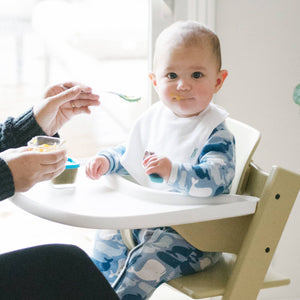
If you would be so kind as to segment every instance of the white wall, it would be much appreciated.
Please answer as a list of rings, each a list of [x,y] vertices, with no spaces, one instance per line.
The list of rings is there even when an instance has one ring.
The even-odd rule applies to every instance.
[[[223,67],[229,70],[229,75],[222,89],[215,99],[217,103],[225,107],[230,113],[232,117],[247,123],[261,131],[262,139],[253,160],[268,172],[272,165],[278,165],[300,174],[300,107],[293,103],[292,97],[294,88],[300,81],[300,0],[294,0],[225,0],[216,0],[216,31],[220,37],[223,57]],[[300,194],[297,200],[279,245],[274,260],[274,266],[286,275],[290,276],[292,282],[290,286],[270,290],[266,292],[261,292],[259,299],[300,299],[300,236],[299,232],[300,224]]]

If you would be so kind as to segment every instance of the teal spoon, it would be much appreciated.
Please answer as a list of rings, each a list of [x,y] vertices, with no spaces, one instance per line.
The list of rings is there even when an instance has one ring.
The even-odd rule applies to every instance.
[[[162,183],[164,181],[162,177],[156,173],[153,173],[149,175],[150,180],[157,183]],[[150,155],[156,154],[155,153],[148,150],[145,150],[144,157],[144,159]]]
[[[153,173],[149,175],[150,180],[157,183],[162,183],[164,181],[162,177],[155,173]]]

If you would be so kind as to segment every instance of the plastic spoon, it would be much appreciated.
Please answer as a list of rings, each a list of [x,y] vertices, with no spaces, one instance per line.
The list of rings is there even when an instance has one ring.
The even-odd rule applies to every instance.
[[[164,181],[162,177],[156,173],[153,173],[149,175],[150,180],[153,182],[158,183],[162,183]],[[150,155],[156,154],[155,153],[148,150],[146,150],[144,154],[144,159]]]
[[[108,93],[113,94],[118,96],[126,101],[131,102],[136,102],[142,99],[140,98],[142,97],[129,96],[119,93],[111,91],[105,91],[105,93]]]
[[[136,102],[142,99],[140,98],[142,97],[128,96],[117,92],[111,91],[104,91],[101,93],[108,93],[113,94],[118,96],[126,101],[131,102]],[[60,86],[65,90],[69,89],[66,87],[65,87],[62,83]]]

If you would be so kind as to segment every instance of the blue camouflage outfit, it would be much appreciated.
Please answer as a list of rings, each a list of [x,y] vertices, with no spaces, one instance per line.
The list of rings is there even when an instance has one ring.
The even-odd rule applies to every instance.
[[[132,230],[136,247],[129,251],[123,242],[119,231],[111,230],[99,230],[96,235],[93,258],[94,262],[114,288],[121,300],[139,300],[148,299],[159,285],[172,279],[185,275],[195,273],[215,264],[220,257],[221,253],[201,251],[195,248],[186,241],[174,230],[170,227],[157,227],[159,228],[139,229]],[[169,152],[159,146],[163,143],[159,142],[157,148],[150,142],[151,149],[155,148],[155,153],[163,152],[167,157],[171,156],[172,166],[171,176],[168,182],[163,184],[148,183],[152,188],[159,188],[192,196],[214,196],[224,193],[229,193],[231,184],[235,173],[235,143],[233,135],[227,130],[222,116],[220,123],[220,118],[216,118],[216,123],[205,135],[198,127],[195,140],[199,139],[199,145],[191,143],[192,147],[187,159],[180,158],[181,162],[176,161],[177,154],[172,157],[172,151]],[[133,173],[124,158],[131,144],[130,139],[128,145],[116,147],[98,154],[107,157],[110,163],[110,168],[107,174],[114,173],[124,174]],[[147,139],[139,139],[135,137],[144,136],[142,129],[137,134],[133,131],[130,136],[135,150],[141,148],[140,153],[149,147],[148,141],[151,137],[147,112],[145,124],[144,122],[145,116],[138,120],[136,127],[141,128],[147,123]],[[176,126],[176,132],[167,127],[166,132],[155,129],[155,142],[160,140],[159,134],[164,135],[168,132],[170,136],[179,132],[179,138],[182,138],[182,133]],[[201,114],[193,122],[205,119],[205,115]],[[208,118],[214,118],[213,112],[208,112]],[[191,130],[185,134],[187,142],[191,140],[188,136]],[[139,154],[134,156],[139,159]],[[170,138],[168,142],[172,145]],[[137,167],[136,160],[134,167]]]

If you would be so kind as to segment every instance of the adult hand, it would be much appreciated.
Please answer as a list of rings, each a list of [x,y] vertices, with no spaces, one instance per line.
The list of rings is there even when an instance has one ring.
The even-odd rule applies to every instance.
[[[66,82],[66,83],[55,85],[47,89],[45,93],[45,99],[33,107],[33,110],[36,121],[47,135],[52,136],[69,120],[75,115],[83,113],[90,113],[90,106],[96,106],[100,104],[98,95],[92,93],[92,89],[84,85],[72,82]]]
[[[15,192],[23,192],[29,189],[38,182],[48,180],[53,178],[57,176],[64,171],[67,158],[65,149],[57,151],[40,153],[41,152],[28,151],[28,147],[20,147],[22,148],[11,149],[4,151],[0,153],[0,157],[6,162],[11,171],[13,177],[15,188]]]

